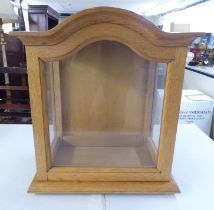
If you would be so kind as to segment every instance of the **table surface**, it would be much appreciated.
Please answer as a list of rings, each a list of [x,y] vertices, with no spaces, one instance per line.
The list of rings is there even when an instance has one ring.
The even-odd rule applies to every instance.
[[[27,189],[35,173],[35,166],[32,127],[31,125],[0,125],[0,134],[1,132],[0,144],[0,210],[106,210],[165,210],[214,210],[214,142],[192,123],[187,125],[179,125],[178,129],[173,166],[173,175],[181,190],[181,194],[167,195],[43,195],[27,194]]]

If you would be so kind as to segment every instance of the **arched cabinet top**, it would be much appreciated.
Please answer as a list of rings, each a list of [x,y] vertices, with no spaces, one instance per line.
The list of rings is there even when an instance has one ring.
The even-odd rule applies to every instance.
[[[46,32],[11,32],[10,35],[15,36],[21,39],[24,44],[28,46],[47,46],[56,45],[62,42],[73,34],[83,29],[94,25],[105,24],[120,25],[118,26],[124,27],[136,32],[153,45],[160,47],[183,47],[189,45],[195,38],[204,34],[205,33],[167,33],[162,31],[150,22],[143,17],[132,12],[125,10],[116,8],[106,7],[96,7],[98,8],[87,9],[67,18],[67,19],[53,29]]]

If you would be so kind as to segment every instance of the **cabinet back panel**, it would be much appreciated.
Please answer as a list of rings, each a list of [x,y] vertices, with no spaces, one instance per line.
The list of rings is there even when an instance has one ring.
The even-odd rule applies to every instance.
[[[62,112],[63,130],[65,133],[73,131],[111,131],[142,132],[144,125],[144,117],[146,96],[149,61],[142,59],[126,46],[117,42],[109,41],[100,41],[89,45],[81,50],[72,57],[66,59],[61,62],[61,70],[62,108]]]

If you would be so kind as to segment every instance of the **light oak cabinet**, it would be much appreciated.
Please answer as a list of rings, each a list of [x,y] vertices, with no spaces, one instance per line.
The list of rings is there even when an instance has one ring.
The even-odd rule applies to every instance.
[[[176,132],[187,46],[194,38],[202,34],[197,33],[175,34],[164,33],[142,17],[128,11],[114,8],[95,8],[80,12],[66,20],[58,26],[48,32],[14,32],[10,34],[20,38],[26,46],[30,91],[37,169],[36,175],[30,187],[28,192],[41,193],[172,193],[180,191],[171,176],[171,169]],[[164,89],[163,109],[160,117],[154,110],[157,89]]]

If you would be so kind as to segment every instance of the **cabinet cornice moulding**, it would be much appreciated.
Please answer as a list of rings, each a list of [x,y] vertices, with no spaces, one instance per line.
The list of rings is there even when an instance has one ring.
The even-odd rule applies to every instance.
[[[123,27],[128,28],[138,33],[142,36],[152,44],[156,46],[169,47],[180,47],[189,45],[195,38],[204,34],[205,33],[167,33],[162,31],[145,18],[130,11],[122,9],[107,7],[96,7],[98,8],[87,9],[74,15],[69,17],[59,25],[52,29],[46,32],[11,32],[10,35],[15,36],[21,39],[24,44],[28,46],[34,46],[47,45],[47,46],[59,44],[69,37],[71,34],[75,33],[84,28],[94,25],[106,23],[114,25],[118,25]],[[134,40],[137,42],[139,40]]]

